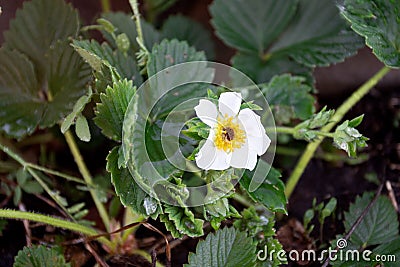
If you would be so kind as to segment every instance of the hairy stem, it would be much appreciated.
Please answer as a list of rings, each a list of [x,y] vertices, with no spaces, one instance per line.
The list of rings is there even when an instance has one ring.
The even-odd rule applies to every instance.
[[[129,0],[129,2],[133,12],[136,25],[137,34],[138,34],[137,40],[139,44],[143,49],[144,46],[144,40],[142,31],[140,15],[138,6],[138,1],[136,0]]]
[[[378,72],[360,87],[338,108],[328,124],[321,129],[321,132],[329,133],[333,128],[336,124],[340,122],[348,111],[364,96],[391,70],[385,66]],[[290,197],[298,182],[310,160],[312,159],[316,150],[324,138],[322,136],[321,138],[309,144],[299,160],[296,166],[288,180],[286,186],[286,190],[285,192],[288,199]]]
[[[65,207],[55,195],[51,189],[48,186],[40,177],[31,166],[32,164],[28,163],[21,157],[11,149],[8,147],[0,143],[0,149],[5,153],[16,161],[23,166],[28,173],[35,179],[46,192],[59,206],[65,214],[63,214],[68,216],[73,220],[74,220],[73,216],[69,213]]]
[[[277,133],[281,133],[293,135],[297,132],[296,128],[288,127],[276,127],[276,131]],[[332,133],[322,131],[314,130],[308,130],[308,132],[313,133],[319,136],[334,138],[334,134]]]
[[[81,174],[87,184],[92,185],[93,183],[92,177],[84,161],[78,148],[74,138],[70,130],[69,130],[64,133],[68,145],[76,163]],[[110,227],[110,220],[108,216],[107,212],[104,206],[99,199],[94,188],[89,186],[89,191],[101,218],[106,229],[109,233]]]
[[[100,234],[95,230],[93,229],[74,222],[64,220],[45,215],[24,211],[10,210],[0,209],[0,218],[15,219],[26,220],[38,222],[69,230],[83,234],[87,236],[94,236]],[[98,241],[109,247],[113,246],[111,242],[107,239],[103,237],[99,237]]]

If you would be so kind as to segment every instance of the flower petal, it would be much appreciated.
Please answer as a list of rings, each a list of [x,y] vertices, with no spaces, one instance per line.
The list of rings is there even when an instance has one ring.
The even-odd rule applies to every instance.
[[[201,147],[199,152],[196,156],[196,163],[199,168],[206,170],[224,170],[229,168],[229,164],[231,155],[222,150],[216,148],[212,139],[207,139],[203,146]]]
[[[259,156],[263,155],[271,144],[271,139],[267,136],[268,135],[264,132],[261,137],[258,137],[249,135],[247,136],[249,144],[249,149],[251,150],[255,150]]]
[[[194,108],[197,116],[198,117],[205,123],[212,128],[217,122],[218,111],[216,105],[210,101],[209,100],[201,99],[198,105]]]
[[[232,157],[230,163],[231,166],[237,168],[245,168],[250,170],[254,169],[257,163],[257,151],[250,149],[248,142],[247,141],[239,148],[234,150],[232,154]]]
[[[242,99],[240,93],[232,92],[225,92],[220,95],[219,100],[219,109],[220,113],[224,116],[227,115],[231,117],[235,116],[238,114],[241,104]]]
[[[244,109],[239,112],[238,118],[240,122],[243,126],[247,136],[249,136],[262,137],[265,132],[265,130],[262,124],[261,123],[260,116],[255,113],[255,112],[248,108]]]

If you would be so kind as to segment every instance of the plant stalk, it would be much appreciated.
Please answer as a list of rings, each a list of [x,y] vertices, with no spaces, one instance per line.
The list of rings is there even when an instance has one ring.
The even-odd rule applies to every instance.
[[[76,163],[81,174],[87,184],[92,185],[93,183],[92,177],[84,161],[78,148],[74,138],[70,130],[65,132],[65,138],[68,145]],[[100,216],[108,233],[110,230],[110,220],[108,216],[107,212],[104,206],[99,199],[93,186],[88,188]]]
[[[102,12],[105,13],[110,12],[111,10],[111,4],[110,0],[101,0],[101,4]]]
[[[333,128],[336,124],[340,122],[348,111],[378,83],[390,70],[390,68],[385,66],[366,82],[353,93],[336,111],[331,119],[331,122],[321,128],[321,132],[329,133]],[[285,193],[288,199],[289,199],[298,182],[309,162],[312,158],[316,150],[323,140],[325,138],[322,136],[314,142],[308,144],[305,150],[288,180],[286,186]]]
[[[94,236],[100,234],[93,229],[74,222],[64,220],[45,215],[24,211],[10,210],[0,209],[0,218],[15,219],[26,220],[38,222],[69,230],[83,234],[87,236]],[[107,239],[103,237],[99,237],[98,241],[109,247],[113,246],[111,242]]]

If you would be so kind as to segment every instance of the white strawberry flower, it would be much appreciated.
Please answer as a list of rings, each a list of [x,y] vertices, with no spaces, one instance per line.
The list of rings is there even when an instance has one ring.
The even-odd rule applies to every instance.
[[[240,110],[242,99],[240,93],[231,92],[227,92],[220,95],[218,103],[218,110],[215,104],[208,100],[202,99],[195,108],[196,115],[202,121],[211,127],[209,135],[206,141],[197,154],[195,159],[198,167],[205,170],[224,170],[230,167],[239,168],[254,169],[257,163],[257,156],[263,155],[269,147],[271,140],[267,135],[259,117],[255,112],[248,108]]]

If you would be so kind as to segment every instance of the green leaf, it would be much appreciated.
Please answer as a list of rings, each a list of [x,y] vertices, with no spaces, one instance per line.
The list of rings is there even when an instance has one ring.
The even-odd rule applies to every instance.
[[[335,129],[333,140],[335,145],[339,148],[347,152],[350,157],[355,157],[357,152],[357,148],[362,148],[367,146],[366,142],[370,138],[365,137],[356,129],[349,125],[357,125],[361,122],[362,118],[358,117],[350,122],[348,120],[344,121],[341,125],[337,126],[336,131]]]
[[[96,113],[96,117],[93,119],[97,126],[101,128],[103,134],[112,139],[117,141],[121,141],[122,137],[122,127],[126,110],[130,101],[135,93],[136,89],[132,84],[132,81],[128,81],[125,79],[114,83],[112,87],[107,87],[105,93],[101,93],[100,96],[101,102],[97,104]]]
[[[87,120],[83,115],[79,115],[77,118],[75,127],[75,131],[78,137],[81,141],[88,142],[90,141],[91,137],[89,126]]]
[[[24,247],[23,250],[20,250],[15,258],[15,261],[13,267],[70,267],[70,264],[65,262],[64,258],[58,247],[48,248],[43,245],[34,245],[31,247]]]
[[[260,203],[272,211],[277,212],[287,213],[286,208],[287,200],[284,191],[284,183],[280,180],[281,174],[277,170],[272,167],[269,169],[269,165],[264,160],[260,159],[259,160],[254,172],[246,170],[239,182],[241,186],[245,189],[252,199]],[[249,187],[254,175],[261,175],[265,176],[264,182],[253,192],[249,192]],[[268,168],[269,170],[267,176],[266,173]],[[262,180],[261,178],[256,180]]]
[[[119,36],[118,35],[124,32],[127,36],[131,47],[129,51],[131,56],[135,56],[135,53],[139,51],[139,47],[136,40],[137,36],[136,27],[134,20],[131,15],[126,14],[121,12],[111,12],[103,14],[103,18],[107,20],[116,28],[115,35]],[[152,25],[141,19],[142,28],[144,40],[144,44],[149,50],[156,43],[160,40],[159,33]],[[118,48],[115,40],[107,31],[103,30],[102,32],[106,40],[116,49]]]
[[[335,4],[335,1],[329,0],[299,0],[299,4],[295,15],[288,26],[279,38],[272,44],[268,50],[268,54],[286,54],[298,62],[309,67],[322,66],[327,66],[333,63],[342,62],[345,58],[355,54],[358,48],[362,47],[363,43],[361,39],[351,31],[347,29],[347,25],[340,16],[339,10]]]
[[[169,16],[167,20],[164,23],[161,29],[162,34],[162,38],[171,39],[177,39],[181,41],[187,41],[189,45],[193,46],[198,50],[203,50],[206,54],[208,59],[213,59],[215,55],[213,41],[209,32],[199,23],[189,18],[185,17],[181,15],[175,15],[173,16]]]
[[[75,40],[73,42],[73,46],[75,49],[96,72],[104,72],[102,65],[114,67],[119,75],[121,79],[126,78],[133,81],[135,85],[139,86],[142,82],[142,78],[139,72],[136,62],[135,57],[130,55],[126,55],[122,52],[118,50],[113,50],[106,42],[100,45],[97,41],[93,40],[85,40],[81,41]]]
[[[171,233],[175,238],[180,238],[186,235],[191,237],[195,237],[204,235],[203,228],[203,220],[195,218],[193,213],[186,207],[182,207],[166,205],[164,207],[164,214],[160,215],[160,220],[164,222],[166,227]]]
[[[197,61],[202,61],[207,60],[203,52],[197,52],[194,48],[189,46],[187,42],[184,41],[180,42],[175,39],[173,40],[164,40],[159,44],[154,46],[150,55],[149,60],[147,67],[149,77],[166,68],[174,65],[186,62]]]
[[[15,19],[10,22],[10,27],[8,31],[4,33],[5,42],[4,46],[9,49],[15,49],[24,54],[30,59],[37,68],[39,80],[41,83],[45,78],[47,71],[48,60],[47,56],[52,47],[57,45],[57,40],[66,40],[70,37],[75,37],[79,29],[79,20],[77,11],[69,4],[62,0],[32,0],[34,1],[24,2],[23,8],[16,12]]]
[[[315,82],[312,76],[312,69],[302,65],[290,58],[286,56],[276,55],[278,56],[273,55],[267,60],[262,60],[259,56],[250,54],[246,54],[238,52],[232,59],[233,66],[247,75],[253,80],[257,83],[269,82],[273,76],[285,73],[291,73],[292,75],[301,76],[305,77],[307,80],[307,84],[311,85]]]
[[[164,40],[159,44],[154,46],[149,56],[147,67],[147,72],[149,77],[171,66],[186,62],[199,61],[205,61],[206,59],[204,52],[197,52],[194,48],[189,46],[186,41],[180,42],[175,39],[173,40]],[[192,83],[176,87],[158,101],[152,112],[152,116],[156,117],[160,117],[165,115],[173,108],[187,100],[206,95],[209,84],[203,83]],[[152,96],[147,96],[154,98],[162,95],[166,88],[168,89],[173,88],[172,84],[175,85],[179,81],[192,81],[191,77],[196,78],[202,77],[206,81],[212,82],[213,76],[213,70],[207,68],[207,63],[198,63],[187,68],[184,76],[175,74],[167,77],[164,75],[155,76],[150,82],[152,92]],[[157,85],[162,83],[162,86]]]
[[[372,245],[376,245],[392,241],[398,237],[399,229],[398,230],[399,225],[396,212],[388,198],[383,196],[380,196],[375,203],[369,210],[360,224],[355,230],[350,238],[351,242],[360,247],[366,247]],[[364,193],[361,197],[357,197],[354,203],[350,205],[349,211],[345,213],[345,219],[344,224],[347,233],[372,199],[372,194],[368,193]]]
[[[71,111],[74,104],[85,92],[85,87],[90,77],[90,71],[84,63],[74,51],[66,44],[58,42],[49,53],[49,60],[47,68],[48,75],[46,83],[47,87],[47,91],[43,91],[43,88],[36,76],[35,68],[25,56],[16,51],[11,52],[4,49],[0,49],[0,64],[1,68],[0,77],[0,118],[1,130],[11,137],[20,138],[33,132],[38,125],[41,128],[49,127],[53,125]]]
[[[377,247],[373,250],[373,254],[376,255],[385,255],[388,260],[389,254],[392,258],[393,255],[395,257],[395,261],[391,261],[387,260],[386,261],[381,261],[381,265],[382,263],[384,267],[397,267],[400,257],[400,238],[398,235],[393,241],[383,244]]]
[[[283,118],[297,119],[296,118],[304,120],[310,117],[315,111],[314,105],[315,101],[314,97],[310,93],[313,88],[303,83],[305,82],[305,78],[297,76],[291,76],[285,73],[284,75],[276,76],[272,78],[268,85],[262,87],[261,90],[265,96],[274,114],[277,121],[285,123],[290,122]],[[288,111],[288,116],[286,115],[283,117],[276,116],[282,109]]]
[[[151,197],[145,192],[141,188],[136,182],[132,176],[127,168],[118,168],[119,152],[120,147],[118,146],[112,149],[107,157],[107,163],[106,167],[107,171],[111,173],[111,181],[115,188],[116,193],[119,197],[121,202],[124,206],[130,207],[136,212],[142,215],[146,216],[153,215],[157,210],[157,204],[154,209],[153,206],[149,205],[148,202],[151,201]]]
[[[158,14],[161,13],[166,10],[177,2],[177,0],[145,0],[146,8],[149,13],[149,14],[153,15],[152,19],[153,18],[154,20],[154,16]]]
[[[232,0],[217,0],[210,6],[210,10],[212,17],[212,23],[216,30],[216,34],[227,44],[241,51],[250,53],[263,54],[265,50],[281,33],[286,27],[292,18],[296,10],[297,0],[278,1],[268,0],[252,0],[248,1]]]
[[[86,105],[87,104],[91,101],[92,95],[92,90],[89,88],[88,94],[84,95],[78,99],[78,100],[75,104],[73,109],[71,113],[67,116],[66,117],[61,125],[61,132],[64,133],[69,129],[71,125],[73,125],[77,116],[82,112]]]
[[[211,6],[212,22],[216,30],[216,34],[228,45],[238,49],[239,53],[233,58],[233,66],[247,74],[258,83],[267,82],[273,76],[277,74],[288,73],[307,77],[308,83],[312,85],[311,68],[317,66],[324,66],[342,61],[347,57],[353,55],[363,44],[360,38],[351,31],[346,30],[346,25],[340,17],[338,9],[332,0],[302,0],[296,1],[252,0],[243,2],[239,0],[215,0]]]
[[[400,68],[400,0],[345,0],[343,6],[341,6],[341,13],[351,24],[351,28],[356,32],[365,38],[366,45],[372,48],[374,54],[386,65],[395,68]]]
[[[199,242],[196,249],[196,254],[190,253],[189,258],[189,263],[184,265],[187,267],[197,267],[201,266],[214,267],[235,267],[239,266],[248,267],[253,267],[256,256],[256,246],[252,239],[242,232],[237,231],[233,228],[225,228],[215,232],[214,234],[209,234],[205,240]]]
[[[22,195],[22,191],[20,186],[16,186],[14,189],[13,196],[13,203],[16,207],[17,206],[20,204]]]

